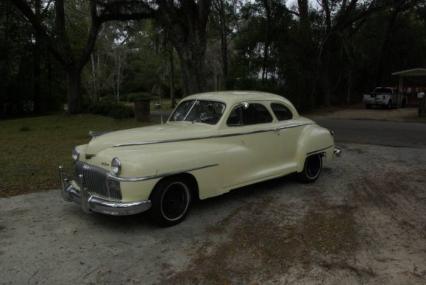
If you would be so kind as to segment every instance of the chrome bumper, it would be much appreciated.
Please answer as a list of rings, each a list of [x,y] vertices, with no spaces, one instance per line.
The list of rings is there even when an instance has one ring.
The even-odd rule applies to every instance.
[[[74,202],[81,206],[82,210],[87,213],[94,212],[110,215],[120,216],[123,215],[131,215],[143,212],[149,210],[151,206],[151,201],[147,200],[145,201],[125,202],[110,200],[90,193],[85,187],[76,187],[64,172],[62,166],[59,166],[59,175],[61,186],[61,192],[62,196],[65,201]],[[80,185],[83,185],[83,175],[79,175]]]
[[[334,156],[336,157],[340,157],[342,152],[342,150],[336,147],[335,147],[333,151]]]

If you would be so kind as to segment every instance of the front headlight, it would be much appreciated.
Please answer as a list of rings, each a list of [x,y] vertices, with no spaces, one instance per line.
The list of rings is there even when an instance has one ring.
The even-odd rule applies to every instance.
[[[116,157],[112,159],[111,166],[111,170],[114,175],[119,175],[121,171],[121,161]]]
[[[80,154],[76,149],[75,147],[72,152],[72,158],[74,161],[78,161],[79,159]]]

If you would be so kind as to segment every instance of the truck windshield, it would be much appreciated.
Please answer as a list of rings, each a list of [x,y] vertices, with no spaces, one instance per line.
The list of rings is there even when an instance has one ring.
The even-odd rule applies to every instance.
[[[379,95],[384,94],[392,94],[392,89],[388,88],[375,88],[373,92],[373,94]]]
[[[199,100],[187,100],[178,105],[168,121],[186,121],[204,123],[213,125],[217,123],[220,119],[225,109],[225,104],[220,102],[215,101]]]

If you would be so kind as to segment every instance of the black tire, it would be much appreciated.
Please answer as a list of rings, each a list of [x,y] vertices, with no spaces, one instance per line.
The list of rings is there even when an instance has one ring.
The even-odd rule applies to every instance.
[[[181,177],[168,177],[170,178],[165,178],[158,183],[154,189],[150,197],[152,205],[150,211],[152,219],[158,224],[165,227],[176,225],[185,219],[190,209],[192,199],[190,183]]]
[[[371,109],[371,105],[367,104],[365,105],[366,109]]]
[[[390,100],[387,105],[387,109],[392,109],[392,101]]]
[[[320,175],[322,168],[322,155],[320,154],[316,154],[310,156],[306,158],[304,165],[304,168],[302,172],[298,173],[298,177],[301,182],[307,183],[311,183],[316,181]]]

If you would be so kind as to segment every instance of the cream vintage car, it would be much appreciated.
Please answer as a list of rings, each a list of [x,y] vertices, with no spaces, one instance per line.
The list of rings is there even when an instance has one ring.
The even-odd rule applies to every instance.
[[[332,132],[301,116],[290,102],[281,96],[260,92],[229,91],[198,94],[184,98],[169,117],[168,121],[164,124],[94,135],[88,144],[76,146],[72,155],[75,162],[75,171],[74,180],[70,179],[60,166],[60,175],[63,199],[78,203],[85,212],[96,212],[112,215],[131,215],[149,210],[152,218],[162,225],[168,226],[181,222],[188,213],[192,201],[217,196],[236,188],[297,172],[299,178],[305,182],[313,182],[319,177],[323,163],[340,154],[340,150],[335,147]]]

